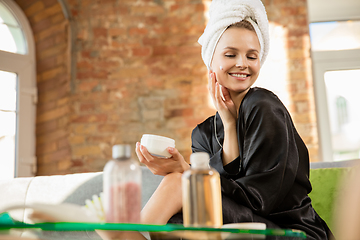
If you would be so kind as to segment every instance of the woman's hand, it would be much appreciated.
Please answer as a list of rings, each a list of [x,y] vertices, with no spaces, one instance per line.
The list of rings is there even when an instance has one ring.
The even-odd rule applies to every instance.
[[[215,72],[210,71],[209,80],[209,91],[216,109],[219,113],[224,125],[233,124],[237,123],[236,122],[237,116],[237,110],[228,90],[228,89],[220,85],[217,81]]]
[[[160,175],[164,176],[170,173],[177,172],[181,173],[190,168],[189,164],[184,160],[183,156],[179,153],[177,149],[169,147],[167,151],[173,156],[169,158],[164,158],[156,157],[150,154],[146,148],[138,142],[136,144],[136,153],[138,157],[140,162],[147,166],[152,173],[156,175]]]
[[[212,97],[215,106],[220,116],[224,126],[224,140],[222,146],[223,150],[222,153],[222,157],[223,165],[225,166],[239,156],[239,151],[237,135],[236,127],[237,117],[237,108],[235,104],[230,95],[229,91],[225,87],[221,87],[219,83],[217,82],[215,73],[210,70],[209,83],[209,91]],[[221,92],[223,96],[222,99]]]

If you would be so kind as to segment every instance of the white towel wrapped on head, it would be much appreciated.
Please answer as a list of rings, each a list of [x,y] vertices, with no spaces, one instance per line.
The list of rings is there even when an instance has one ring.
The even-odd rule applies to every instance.
[[[264,62],[269,50],[269,46],[270,42],[269,38],[269,25],[265,8],[260,0],[212,0],[209,11],[210,19],[203,33],[198,41],[202,46],[202,59],[209,70],[216,46],[221,36],[227,28],[231,25],[246,19],[253,25],[258,36],[261,48],[260,56],[261,66]]]

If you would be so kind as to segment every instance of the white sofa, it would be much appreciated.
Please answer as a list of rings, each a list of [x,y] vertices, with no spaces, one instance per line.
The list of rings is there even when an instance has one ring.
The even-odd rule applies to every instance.
[[[83,173],[62,175],[30,177],[24,178],[17,178],[9,180],[0,180],[0,210],[12,205],[22,204],[27,205],[37,203],[55,204],[64,203],[71,203],[81,205],[85,205],[85,199],[91,199],[94,194],[98,195],[102,190],[103,177],[102,172],[96,172],[94,173]],[[144,206],[160,182],[163,177],[154,175],[145,167],[141,167],[142,171],[142,205]],[[94,232],[48,232],[48,239],[78,239],[81,234],[81,239],[102,239]],[[26,217],[28,209],[13,212],[11,216],[18,220],[28,222]]]

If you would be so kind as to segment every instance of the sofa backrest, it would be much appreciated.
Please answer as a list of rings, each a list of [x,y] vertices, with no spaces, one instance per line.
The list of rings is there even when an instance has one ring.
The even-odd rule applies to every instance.
[[[103,173],[99,172],[98,174],[77,187],[74,191],[63,200],[63,202],[76,204],[81,205],[85,205],[85,200],[90,199],[91,201],[93,195],[99,195],[103,190]],[[150,198],[153,193],[161,181],[163,177],[152,174],[150,170],[146,166],[141,166],[142,174],[142,208]]]
[[[62,175],[44,176],[17,178],[9,180],[0,180],[0,188],[1,192],[0,197],[0,210],[4,209],[10,206],[17,205],[28,205],[36,203],[54,204],[67,203],[71,203],[81,205],[85,205],[85,201],[89,199],[91,200],[93,195],[99,195],[103,189],[103,176],[102,172],[96,172],[94,173],[82,173]],[[159,176],[153,175],[148,168],[142,166],[142,205],[143,207],[155,190],[163,177]],[[18,220],[27,222],[26,216],[29,209],[21,209],[21,210],[13,212],[12,217]]]

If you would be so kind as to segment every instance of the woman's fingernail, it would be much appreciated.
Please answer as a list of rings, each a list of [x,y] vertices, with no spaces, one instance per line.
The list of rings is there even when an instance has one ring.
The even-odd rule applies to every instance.
[[[220,70],[223,70],[223,68],[224,67],[220,66]]]
[[[174,148],[172,147],[168,147],[168,151],[171,152],[175,151],[174,150]]]

